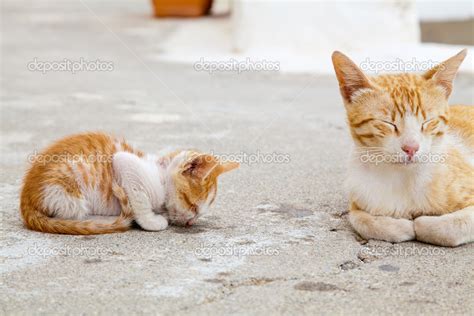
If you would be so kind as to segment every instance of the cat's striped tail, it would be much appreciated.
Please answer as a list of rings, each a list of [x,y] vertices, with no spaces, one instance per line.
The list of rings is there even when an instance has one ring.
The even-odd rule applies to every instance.
[[[114,192],[122,207],[122,212],[113,223],[101,223],[90,220],[80,221],[82,220],[72,220],[49,217],[39,210],[37,210],[28,200],[22,200],[20,207],[22,217],[26,227],[32,230],[49,233],[77,235],[89,235],[115,233],[127,231],[130,227],[133,219],[133,213],[128,203],[128,199],[121,189],[123,194],[118,193],[116,188],[114,186]]]

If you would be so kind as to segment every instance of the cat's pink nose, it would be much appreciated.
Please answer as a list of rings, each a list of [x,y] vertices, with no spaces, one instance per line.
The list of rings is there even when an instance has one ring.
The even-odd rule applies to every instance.
[[[415,143],[413,143],[411,144],[403,145],[401,148],[410,158],[414,156],[414,155],[419,149],[419,144]]]

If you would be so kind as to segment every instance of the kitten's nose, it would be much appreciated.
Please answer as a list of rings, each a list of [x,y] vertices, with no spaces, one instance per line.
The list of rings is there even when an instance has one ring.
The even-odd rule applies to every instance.
[[[413,143],[411,144],[407,144],[402,146],[401,148],[410,158],[414,156],[414,155],[419,149],[419,144],[417,143]]]

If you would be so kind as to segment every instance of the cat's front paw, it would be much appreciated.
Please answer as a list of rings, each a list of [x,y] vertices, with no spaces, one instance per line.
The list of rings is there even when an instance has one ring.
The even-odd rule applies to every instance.
[[[162,215],[154,214],[154,215],[144,218],[137,219],[137,223],[142,227],[142,229],[149,231],[158,231],[165,230],[168,226],[168,220],[164,217]]]
[[[133,186],[129,189],[130,195],[130,202],[133,209],[134,216],[135,220],[139,225],[143,229],[149,231],[160,231],[166,229],[168,226],[168,220],[161,215],[153,213],[152,206],[150,200],[148,196],[145,192],[139,190],[139,188]]]
[[[406,219],[399,219],[382,216],[374,216],[362,211],[351,211],[349,214],[349,221],[357,232],[365,239],[373,239],[382,240],[395,243],[409,241],[415,239],[415,235],[413,221]]]
[[[402,242],[413,240],[415,239],[415,235],[414,224],[412,220],[404,219],[395,219],[393,222],[389,223],[388,232],[386,241],[397,243]]]
[[[457,240],[455,232],[450,231],[452,227],[445,221],[445,217],[441,216],[420,216],[414,220],[415,228],[416,240],[427,243],[441,246],[454,247],[458,246],[461,243]]]

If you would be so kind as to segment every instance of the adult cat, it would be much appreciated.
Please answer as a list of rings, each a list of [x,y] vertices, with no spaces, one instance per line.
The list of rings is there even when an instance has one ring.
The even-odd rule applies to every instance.
[[[377,239],[393,242],[401,242],[415,239],[436,245],[455,246],[474,241],[474,107],[464,106],[448,106],[448,99],[452,91],[453,80],[467,52],[463,51],[423,74],[399,74],[368,77],[345,55],[337,51],[333,53],[332,59],[347,114],[348,123],[355,146],[352,154],[347,183],[350,193],[350,205],[349,220],[355,230],[365,239]]]

